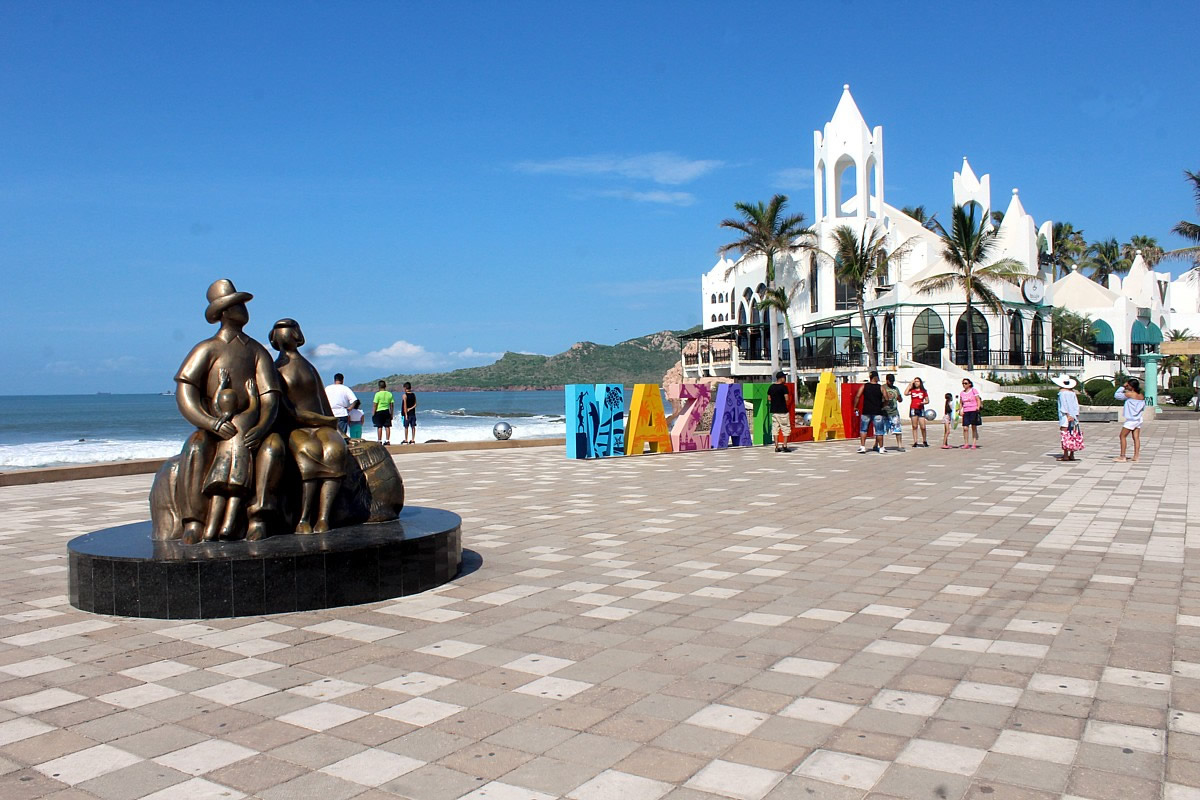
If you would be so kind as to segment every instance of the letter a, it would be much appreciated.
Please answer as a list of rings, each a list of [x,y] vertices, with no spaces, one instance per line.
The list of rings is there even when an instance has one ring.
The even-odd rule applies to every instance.
[[[630,409],[626,439],[626,455],[641,455],[648,443],[652,452],[672,452],[671,441],[667,428],[665,412],[663,406],[659,386],[655,384],[635,384]]]
[[[832,371],[826,371],[821,374],[816,390],[812,420],[813,436],[816,441],[845,438],[843,431],[843,425],[837,387]]]

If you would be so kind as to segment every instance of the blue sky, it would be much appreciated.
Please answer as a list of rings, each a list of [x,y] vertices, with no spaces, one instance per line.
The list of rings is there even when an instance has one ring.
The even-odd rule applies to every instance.
[[[162,391],[190,346],[214,330],[203,321],[204,291],[219,276],[252,293],[250,332],[261,339],[279,316],[298,318],[325,374],[341,369],[354,382],[398,371],[438,370],[489,362],[504,350],[555,353],[582,339],[606,343],[699,322],[699,279],[729,236],[717,227],[736,202],[789,193],[795,209],[812,216],[812,132],[828,121],[846,82],[870,125],[884,126],[887,200],[947,210],[951,175],[966,154],[977,172],[992,174],[993,204],[1003,209],[1013,186],[1035,219],[1070,220],[1091,239],[1147,234],[1178,247],[1169,227],[1197,215],[1181,171],[1200,168],[1195,51],[1200,15],[1190,4],[1012,3],[921,8],[910,3],[292,3],[8,2],[0,2],[0,261],[7,290],[0,294],[0,393]]]

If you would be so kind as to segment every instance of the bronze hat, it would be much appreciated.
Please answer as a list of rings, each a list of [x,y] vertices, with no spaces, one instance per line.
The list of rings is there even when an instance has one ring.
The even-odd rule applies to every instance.
[[[207,291],[207,298],[209,304],[205,312],[205,318],[210,323],[215,323],[219,321],[222,313],[228,307],[250,301],[253,297],[251,293],[237,291],[232,281],[228,279],[219,279],[211,284]]]

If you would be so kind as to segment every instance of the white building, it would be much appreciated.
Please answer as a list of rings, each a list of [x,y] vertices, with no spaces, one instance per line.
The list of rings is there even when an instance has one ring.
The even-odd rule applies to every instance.
[[[868,127],[846,86],[832,118],[814,137],[814,232],[819,249],[832,253],[834,229],[849,225],[859,237],[873,229],[882,229],[890,252],[908,241],[908,252],[869,288],[866,303],[867,331],[864,337],[852,290],[835,280],[832,260],[802,251],[776,265],[776,284],[796,291],[789,314],[798,352],[797,369],[808,379],[827,369],[860,377],[869,360],[864,350],[869,347],[881,368],[937,367],[957,376],[967,361],[967,335],[972,330],[976,375],[1015,373],[1052,366],[1051,304],[1054,290],[1038,267],[1038,230],[1049,239],[1050,221],[1037,226],[1014,189],[999,228],[995,259],[1012,258],[1024,265],[1029,277],[1018,286],[1003,284],[992,286],[1002,302],[1002,314],[974,305],[971,321],[966,318],[965,298],[961,290],[922,294],[913,287],[919,280],[951,270],[942,257],[939,236],[885,201],[883,129]],[[783,366],[791,361],[781,318],[772,331],[756,306],[765,291],[765,258],[754,256],[733,261],[721,258],[702,278],[704,331],[691,336],[683,356],[685,377],[716,376],[760,378],[770,373],[770,347],[780,346]],[[990,175],[978,178],[965,158],[951,185],[954,205],[976,202],[991,217]],[[1067,361],[1082,362],[1081,354],[1069,354]]]

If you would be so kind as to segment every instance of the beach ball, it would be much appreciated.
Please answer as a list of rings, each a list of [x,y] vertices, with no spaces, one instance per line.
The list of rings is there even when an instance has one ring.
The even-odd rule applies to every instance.
[[[932,421],[937,418],[937,413],[935,409],[930,408],[925,410],[924,416],[927,420]]]
[[[497,440],[508,440],[512,434],[512,427],[506,422],[501,421],[495,424],[493,428],[493,434]]]
[[[802,418],[803,422],[803,426],[811,426],[812,422],[812,414],[813,413],[809,412],[804,413]]]

